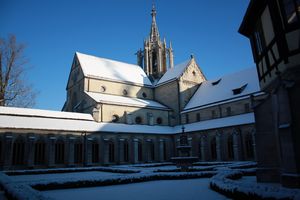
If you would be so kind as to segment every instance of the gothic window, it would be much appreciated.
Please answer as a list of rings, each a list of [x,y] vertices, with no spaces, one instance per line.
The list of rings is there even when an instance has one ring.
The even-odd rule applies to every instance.
[[[19,138],[14,142],[13,147],[13,154],[12,161],[13,165],[21,165],[25,164],[24,154],[25,150],[25,143],[23,139]]]
[[[142,122],[142,118],[139,116],[138,115],[135,119],[136,124],[141,124]]]
[[[112,122],[118,122],[119,120],[119,116],[115,114],[112,116]]]
[[[114,151],[115,153],[114,148],[114,143],[111,141],[109,141],[108,146],[109,161],[110,163],[114,162]]]
[[[55,164],[63,164],[64,162],[64,150],[65,146],[63,141],[62,140],[58,140],[55,144]]]
[[[246,154],[248,158],[253,158],[254,156],[253,145],[253,141],[252,136],[251,134],[247,134],[245,138],[245,140]]]
[[[100,92],[105,92],[106,91],[106,87],[105,86],[101,86],[100,88]]]
[[[124,150],[123,148],[124,158],[124,162],[128,162],[129,160],[129,145],[127,140],[124,141],[124,147],[123,145]]]
[[[128,95],[128,92],[125,88],[123,91],[123,95],[125,96]]]
[[[141,141],[138,141],[138,161],[142,161],[143,159],[142,143]]]
[[[92,146],[92,162],[94,163],[98,163],[99,161],[99,144],[95,141],[93,141]]]
[[[144,92],[143,91],[142,95],[145,99],[147,96],[148,95]]]
[[[199,122],[201,120],[200,115],[200,113],[198,113],[197,112],[196,117],[197,122]]]
[[[34,161],[35,165],[41,165],[45,164],[45,154],[46,146],[45,142],[41,141],[37,141],[35,144]]]
[[[216,138],[215,137],[211,140],[210,144],[211,154],[211,158],[212,160],[216,160],[217,159],[216,144]]]
[[[83,144],[80,142],[76,143],[74,145],[74,162],[75,164],[79,164],[83,162]]]
[[[157,121],[157,124],[162,124],[162,118],[160,117],[158,117],[156,121]]]
[[[227,143],[228,155],[228,159],[232,160],[234,157],[233,142],[233,137],[231,134],[228,138]]]

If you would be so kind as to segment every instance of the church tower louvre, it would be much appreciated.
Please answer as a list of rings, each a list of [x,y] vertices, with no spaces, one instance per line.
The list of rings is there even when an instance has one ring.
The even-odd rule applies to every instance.
[[[152,18],[152,22],[149,37],[144,41],[144,45],[143,50],[141,48],[137,53],[137,64],[143,68],[145,72],[153,82],[161,78],[164,73],[170,68],[174,67],[173,55],[173,51],[172,47],[171,42],[169,48],[167,48],[166,40],[161,41],[158,28],[156,21],[156,9],[153,3],[151,14]]]

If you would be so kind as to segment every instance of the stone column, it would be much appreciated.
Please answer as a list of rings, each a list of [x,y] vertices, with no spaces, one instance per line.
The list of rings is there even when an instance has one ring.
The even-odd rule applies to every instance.
[[[158,152],[159,156],[159,160],[157,161],[162,162],[164,161],[164,140],[163,139],[159,139],[159,143],[158,148],[159,149]]]
[[[132,141],[132,162],[133,164],[138,163],[138,142],[139,140],[135,138],[133,138]]]
[[[4,138],[4,155],[3,153],[4,157],[4,169],[9,169],[11,167],[12,163],[12,159],[13,143],[13,137],[11,133],[5,133]]]
[[[216,146],[217,160],[220,161],[222,160],[222,155],[221,148],[222,146],[221,141],[222,143],[221,139],[222,135],[221,137],[221,133],[218,132],[216,135]]]
[[[67,136],[68,146],[68,154],[67,161],[67,165],[72,167],[73,165],[74,167],[74,143],[75,137],[71,135],[69,135]]]
[[[119,163],[118,161],[119,165],[120,163],[124,163],[125,158],[124,157],[124,143],[125,139],[123,138],[119,138],[118,140],[119,146],[118,151],[119,157],[119,161],[118,159]]]
[[[53,135],[49,135],[48,140],[48,154],[47,152],[48,156],[48,166],[51,167],[55,166],[55,147],[56,137]]]
[[[34,162],[35,146],[35,139],[36,139],[34,135],[35,134],[29,134],[27,140],[27,166],[28,168],[32,168],[34,166]]]
[[[105,138],[103,138],[103,145],[104,143],[103,148],[103,155],[102,153],[103,157],[103,164],[109,164],[109,139]]]

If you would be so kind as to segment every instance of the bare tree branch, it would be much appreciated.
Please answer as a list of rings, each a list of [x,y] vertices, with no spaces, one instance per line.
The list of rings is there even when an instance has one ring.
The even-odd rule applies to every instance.
[[[18,44],[14,35],[10,35],[7,40],[0,38],[0,106],[9,106],[28,107],[32,107],[35,103],[36,92],[33,90],[33,86],[24,81],[25,79],[26,66],[27,60],[24,56],[24,52],[25,46],[22,44]]]

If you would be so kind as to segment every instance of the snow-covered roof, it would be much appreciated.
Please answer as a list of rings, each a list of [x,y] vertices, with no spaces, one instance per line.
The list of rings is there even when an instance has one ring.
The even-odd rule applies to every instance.
[[[246,114],[244,114],[227,117],[220,118],[209,120],[202,121],[194,123],[186,124],[184,125],[186,133],[187,132],[199,131],[213,129],[224,127],[236,126],[237,125],[250,124],[255,123],[254,113],[248,113]],[[179,128],[180,130],[182,126],[176,126],[176,130],[177,129],[175,132],[180,132]]]
[[[105,94],[102,93],[86,92],[85,93],[97,102],[100,103],[105,103],[119,105],[123,105],[139,107],[144,107],[158,109],[165,109],[170,110],[167,107],[155,101],[151,100],[135,98],[121,96]]]
[[[89,55],[83,54],[76,51],[76,55],[80,63],[83,72],[85,76],[97,78],[117,81],[142,85],[151,86],[153,85],[141,67],[136,65],[121,62],[107,59]]]
[[[165,83],[170,81],[175,80],[180,77],[180,76],[184,71],[190,62],[190,60],[188,60],[180,64],[176,65],[172,68],[168,69],[166,72],[157,83],[156,85],[161,85],[159,84]]]
[[[204,81],[200,86],[191,99],[184,109],[185,112],[194,108],[201,108],[208,105],[217,104],[221,104],[226,101],[231,100],[255,93],[260,92],[259,82],[257,77],[257,73],[255,68],[249,68],[238,72],[224,76],[215,80]],[[238,94],[234,94],[235,90]]]
[[[10,107],[6,107],[0,106],[0,115],[10,115],[17,116],[36,117],[52,118],[65,119],[76,119],[81,120],[94,121],[93,117],[89,114],[79,113],[70,112],[56,111],[46,110],[34,109],[24,108]]]
[[[14,129],[37,130],[44,130],[78,132],[101,132],[124,133],[170,134],[181,133],[181,125],[173,127],[167,126],[162,126],[136,125],[132,125],[116,123],[98,123],[92,120],[83,120],[92,117],[88,114],[68,113],[74,116],[84,115],[83,119],[74,117],[72,118],[59,118],[66,112],[60,112],[48,111],[53,112],[50,116],[46,116],[44,111],[39,110],[14,108],[9,112],[1,107],[0,112],[0,129]],[[254,114],[252,113],[245,114],[209,120],[184,125],[187,132],[198,131],[231,126],[254,123]],[[40,115],[33,115],[39,112],[44,112]]]

